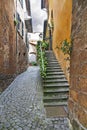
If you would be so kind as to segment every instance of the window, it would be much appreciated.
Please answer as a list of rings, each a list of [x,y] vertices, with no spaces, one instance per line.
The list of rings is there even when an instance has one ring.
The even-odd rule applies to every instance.
[[[19,0],[20,3],[22,8],[23,8],[23,0]]]
[[[17,29],[21,36],[23,37],[24,35],[24,24],[21,19],[19,14],[17,12]]]
[[[24,36],[24,25],[22,21],[22,36]]]
[[[17,17],[16,15],[17,19],[17,29],[20,30],[20,23],[21,21],[20,16],[17,12]]]

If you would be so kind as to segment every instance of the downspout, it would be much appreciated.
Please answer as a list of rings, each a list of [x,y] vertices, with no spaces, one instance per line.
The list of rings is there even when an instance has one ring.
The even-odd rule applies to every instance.
[[[17,24],[16,27],[16,55],[18,51],[17,46],[18,45],[17,42]],[[16,21],[17,19],[17,0],[16,1]]]
[[[18,52],[18,48],[17,35],[17,23],[16,26],[16,75],[18,75],[18,66],[17,68],[18,64],[17,66],[18,62],[17,64],[18,60],[17,54]],[[17,20],[17,0],[16,1],[16,22]]]

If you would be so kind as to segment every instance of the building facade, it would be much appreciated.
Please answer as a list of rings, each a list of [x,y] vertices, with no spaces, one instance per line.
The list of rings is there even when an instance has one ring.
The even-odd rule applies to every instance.
[[[70,90],[69,107],[69,115],[73,126],[73,130],[87,130],[87,2],[86,0],[82,1],[79,1],[73,0],[72,21],[72,33],[73,47],[71,56],[70,71]]]
[[[48,11],[47,10],[48,14],[48,24],[47,31],[45,28],[46,32],[46,37],[49,38],[49,45],[51,50],[52,48],[54,52],[56,56],[56,57],[60,63],[64,72],[65,72],[65,74],[69,82],[69,74],[70,60],[66,60],[71,58],[70,57],[69,55],[64,55],[64,54],[61,49],[62,45],[62,42],[67,39],[68,42],[72,41],[71,40],[71,18],[72,14],[71,16],[72,10],[72,0],[66,1],[68,0],[62,0],[64,1],[58,0],[42,0],[43,2],[42,1],[43,8],[46,7]],[[67,10],[68,8],[68,12]]]
[[[17,74],[18,74],[24,71],[28,66],[27,48],[26,45],[26,29],[24,17],[24,1],[26,0],[10,0],[6,1],[4,0],[0,0],[0,34],[0,91],[2,91],[10,84]],[[18,14],[19,13],[21,14]]]
[[[71,122],[73,130],[87,130],[87,2],[86,0],[82,1],[78,0],[61,0],[48,0],[49,13],[49,17],[48,22],[51,26],[51,20],[52,18],[51,13],[53,10],[53,22],[54,26],[53,37],[53,42],[52,47],[53,45],[53,50],[61,65],[68,79],[67,71],[67,68],[69,65],[70,64],[70,77],[69,82],[70,80],[69,99],[68,107],[69,109],[69,118]],[[66,39],[69,41],[72,40],[72,51],[70,57],[70,63],[65,62],[65,58],[67,58],[67,54],[66,57],[62,52],[60,48],[61,48],[61,42]]]

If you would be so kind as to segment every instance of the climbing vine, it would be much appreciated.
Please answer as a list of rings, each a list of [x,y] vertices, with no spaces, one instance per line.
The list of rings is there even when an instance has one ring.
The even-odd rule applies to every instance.
[[[61,47],[57,46],[56,46],[55,50],[56,49],[60,50],[58,49],[63,50],[61,51],[65,54],[64,55],[68,54],[66,55],[71,56],[72,50],[72,44],[73,46],[72,41],[70,42],[66,41],[68,40],[66,39],[62,42],[61,43]]]
[[[15,19],[14,21],[14,25],[15,27],[18,23],[18,20]]]
[[[67,41],[67,39],[65,39],[62,43],[61,49],[65,56],[65,54],[68,54],[70,57],[72,50],[72,44]]]
[[[60,50],[59,49],[63,52],[64,55],[67,55],[67,57],[63,60],[70,61],[70,55],[71,57],[73,43],[71,39],[71,42],[67,42],[69,41],[66,39],[65,40],[61,42],[61,47],[57,46],[56,45],[56,49]],[[68,67],[67,69],[68,73],[70,71],[70,67]]]
[[[40,66],[40,71],[42,78],[46,77],[46,73],[47,67],[46,69],[47,65],[47,60],[45,51],[48,47],[48,43],[42,41],[38,41],[37,48],[37,59]]]

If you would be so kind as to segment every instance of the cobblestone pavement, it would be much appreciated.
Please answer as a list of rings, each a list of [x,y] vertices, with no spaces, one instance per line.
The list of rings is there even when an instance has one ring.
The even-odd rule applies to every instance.
[[[46,118],[45,110],[43,106],[43,102],[42,100],[43,96],[42,91],[42,87],[41,80],[39,72],[39,67],[29,67],[26,72],[23,73],[16,78],[12,83],[0,96],[0,130],[69,130],[68,119],[66,118]]]

